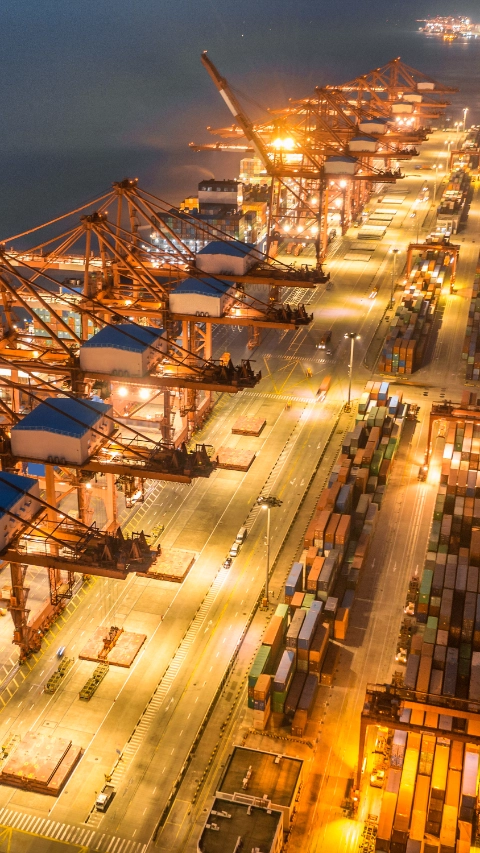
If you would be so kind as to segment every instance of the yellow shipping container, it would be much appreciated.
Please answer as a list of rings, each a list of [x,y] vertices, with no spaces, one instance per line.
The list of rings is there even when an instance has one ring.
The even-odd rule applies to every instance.
[[[441,828],[440,833],[440,842],[441,846],[449,847],[455,849],[456,843],[457,821],[458,810],[455,806],[445,805],[443,811]]]
[[[449,747],[441,744],[437,744],[435,753],[432,777],[432,789],[434,789],[445,792],[446,786],[449,757]]]
[[[445,804],[458,808],[459,802],[461,783],[461,777],[462,775],[461,771],[455,770],[449,770],[448,775],[446,793]]]
[[[392,832],[397,796],[395,793],[385,792],[383,796],[382,804],[379,819],[377,837],[384,840],[386,839],[390,840]]]
[[[421,735],[417,733],[409,733],[407,743],[400,787],[394,824],[394,829],[401,832],[408,831],[410,822],[417,770],[421,741]]]
[[[425,831],[429,794],[430,778],[420,774],[417,779],[409,837],[414,840],[423,841]]]

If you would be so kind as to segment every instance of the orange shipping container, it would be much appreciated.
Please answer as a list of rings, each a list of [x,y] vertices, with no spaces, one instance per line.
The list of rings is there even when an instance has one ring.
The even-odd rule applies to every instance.
[[[345,514],[346,515],[342,515],[338,524],[335,534],[335,546],[340,545],[347,545],[350,537],[351,517]]]
[[[266,630],[262,641],[263,645],[268,645],[272,647],[275,647],[280,644],[283,639],[283,621],[281,617],[274,615],[271,620]]]
[[[333,513],[330,519],[325,532],[324,541],[324,548],[333,548],[335,541],[335,534],[341,518],[341,514],[337,513]]]
[[[325,557],[316,557],[310,570],[307,577],[307,583],[306,587],[308,592],[315,593],[317,592],[317,584],[320,573],[323,567],[325,561]]]

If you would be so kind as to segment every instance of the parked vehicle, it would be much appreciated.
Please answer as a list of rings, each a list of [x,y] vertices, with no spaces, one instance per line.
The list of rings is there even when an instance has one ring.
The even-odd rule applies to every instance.
[[[243,543],[247,536],[247,529],[246,527],[242,527],[238,532],[236,538],[236,542],[241,544],[242,543]]]
[[[97,796],[95,804],[96,811],[105,812],[108,808],[115,794],[115,790],[113,786],[107,783],[102,790]]]
[[[234,558],[239,555],[238,554],[241,548],[241,543],[236,541],[232,544],[232,545],[230,549],[229,556],[233,558]]]

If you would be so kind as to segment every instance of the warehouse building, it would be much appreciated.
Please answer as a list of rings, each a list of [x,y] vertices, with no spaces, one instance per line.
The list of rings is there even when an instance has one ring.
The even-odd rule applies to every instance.
[[[230,756],[215,795],[222,800],[248,802],[267,801],[270,809],[282,811],[285,830],[290,826],[295,802],[301,782],[303,765],[302,759],[289,756],[236,746]]]
[[[235,851],[261,851],[261,853],[280,853],[283,845],[283,816],[280,811],[257,805],[237,802],[226,803],[221,799],[215,799],[198,842],[197,849],[201,853],[235,853]]]

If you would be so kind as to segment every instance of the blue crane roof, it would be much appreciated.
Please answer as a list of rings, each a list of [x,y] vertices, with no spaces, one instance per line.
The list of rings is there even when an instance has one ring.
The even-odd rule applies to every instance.
[[[355,158],[349,157],[351,156],[333,155],[335,156],[329,156],[326,158],[326,162],[337,162],[354,163],[356,162]]]
[[[253,244],[245,243],[233,240],[231,241],[213,241],[208,244],[197,253],[200,255],[221,255],[239,257],[244,257],[256,248]]]
[[[139,353],[144,352],[148,347],[153,345],[163,333],[163,329],[151,327],[145,327],[134,324],[119,324],[115,326],[106,326],[82,344],[82,348],[112,348]]]
[[[108,404],[91,400],[81,400],[60,397],[56,398],[52,397],[41,403],[12,428],[12,431],[29,430],[41,431],[60,434],[76,438],[80,438],[111,408]]]
[[[22,497],[22,492],[25,493],[31,489],[33,484],[39,482],[33,478],[14,474],[3,471],[0,474],[0,517],[4,516],[4,511],[12,508]]]
[[[232,283],[210,277],[205,277],[201,278],[188,278],[179,283],[172,291],[173,294],[196,294],[210,296],[221,296],[227,293],[232,286]]]

